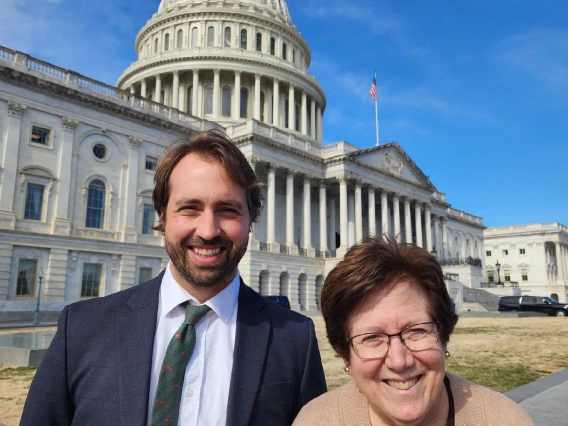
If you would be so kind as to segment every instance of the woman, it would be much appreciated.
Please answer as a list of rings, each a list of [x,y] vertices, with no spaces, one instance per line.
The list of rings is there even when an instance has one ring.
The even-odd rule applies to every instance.
[[[446,348],[449,338],[458,319],[445,286],[442,270],[436,259],[426,251],[411,244],[401,244],[376,238],[366,238],[349,250],[344,259],[327,276],[321,295],[321,305],[330,344],[345,363],[345,371],[353,377],[349,383],[317,398],[304,407],[294,422],[294,426],[339,425],[375,426],[379,425],[488,426],[518,426],[533,425],[529,416],[516,404],[501,394],[445,372],[445,359],[450,355]]]

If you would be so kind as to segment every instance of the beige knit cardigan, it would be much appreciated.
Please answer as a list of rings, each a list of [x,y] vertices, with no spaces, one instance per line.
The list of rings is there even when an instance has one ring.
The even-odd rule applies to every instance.
[[[526,412],[511,400],[502,394],[473,383],[446,372],[449,379],[454,401],[456,426],[535,426]],[[368,402],[366,398],[357,388],[353,380],[345,385],[335,389],[313,400],[302,409],[294,422],[292,426],[371,426],[368,411]]]

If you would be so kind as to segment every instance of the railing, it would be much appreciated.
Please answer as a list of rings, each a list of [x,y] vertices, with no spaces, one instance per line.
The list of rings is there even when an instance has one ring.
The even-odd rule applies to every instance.
[[[337,254],[335,248],[334,250],[330,250],[326,251],[326,257],[331,258],[336,258]]]
[[[459,282],[459,274],[450,273],[446,273],[445,275],[445,279],[451,281],[455,281]]]
[[[0,60],[2,60],[12,62],[15,56],[16,51],[0,46]]]
[[[299,255],[302,256],[307,257],[308,255],[308,250],[304,248],[299,248]]]
[[[491,282],[482,282],[481,285],[482,288],[508,288],[506,287],[515,288],[519,288],[519,283],[517,282],[497,282],[499,283]]]
[[[58,67],[37,59],[32,58],[28,58],[27,63],[28,69],[57,79],[65,81],[68,73],[68,71],[62,68]]]
[[[269,252],[270,250],[270,245],[266,242],[260,242],[260,247],[259,245],[260,251],[264,251]]]
[[[483,225],[482,217],[478,217],[464,212],[450,207],[447,210],[448,216],[461,219],[472,223]]]
[[[479,267],[482,267],[482,263],[481,259],[477,258],[473,258],[470,256],[466,258],[457,258],[443,259],[439,260],[440,265],[445,266],[458,266],[467,265]]]
[[[317,249],[316,248],[315,253],[316,258],[325,258],[325,252],[319,249]]]
[[[288,246],[283,244],[280,244],[280,253],[283,254],[290,254],[290,250]]]

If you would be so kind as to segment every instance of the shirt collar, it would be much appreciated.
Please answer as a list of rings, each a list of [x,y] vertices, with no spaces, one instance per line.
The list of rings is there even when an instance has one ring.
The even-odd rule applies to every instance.
[[[197,299],[179,285],[171,273],[171,262],[169,262],[162,280],[160,291],[161,312],[160,316],[164,317],[181,304],[189,300],[191,304],[200,305]],[[235,278],[230,282],[228,286],[212,298],[204,303],[227,325],[237,305],[240,286],[240,273],[238,269]]]

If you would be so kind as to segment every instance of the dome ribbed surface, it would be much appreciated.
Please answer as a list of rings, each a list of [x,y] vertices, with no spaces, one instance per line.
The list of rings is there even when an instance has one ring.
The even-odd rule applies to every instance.
[[[234,3],[239,3],[244,6],[250,5],[267,9],[276,14],[280,15],[287,21],[291,21],[288,9],[285,0],[234,0]],[[161,0],[158,11],[160,13],[176,6],[191,5],[207,7],[208,5],[212,8],[218,7],[218,3],[216,1],[212,2],[207,0]]]

